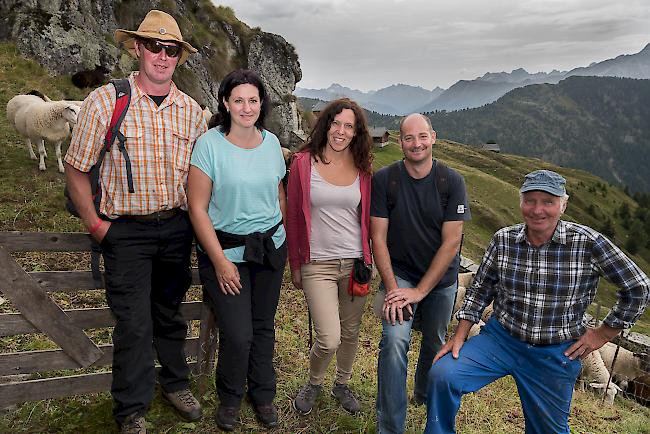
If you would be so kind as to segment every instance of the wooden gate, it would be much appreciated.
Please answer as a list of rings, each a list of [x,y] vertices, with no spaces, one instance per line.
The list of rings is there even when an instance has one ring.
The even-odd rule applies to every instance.
[[[54,292],[71,292],[99,289],[90,271],[45,271],[25,272],[11,256],[11,252],[89,252],[91,248],[90,235],[82,233],[54,233],[0,232],[0,290],[20,312],[0,314],[0,338],[44,332],[60,349],[0,354],[0,377],[46,372],[112,366],[112,345],[97,345],[89,338],[84,329],[107,327],[115,325],[109,307],[102,307],[62,310],[47,293]],[[110,389],[111,371],[58,376],[50,378],[3,382],[0,386],[0,408],[28,401],[106,391]],[[204,394],[208,376],[212,370],[216,343],[215,322],[210,310],[199,301],[182,302],[181,309],[186,320],[201,320],[199,336],[187,338],[185,347],[191,368],[198,377],[199,393]],[[198,271],[193,269],[193,284],[198,284]]]

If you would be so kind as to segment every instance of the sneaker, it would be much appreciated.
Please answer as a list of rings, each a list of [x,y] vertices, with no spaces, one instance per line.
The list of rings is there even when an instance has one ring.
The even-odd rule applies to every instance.
[[[278,415],[277,410],[273,403],[261,405],[253,405],[254,410],[257,418],[266,428],[275,428],[278,424]]]
[[[136,413],[134,413],[126,417],[127,418],[121,423],[120,430],[121,434],[146,434],[146,424],[145,419],[143,415]]]
[[[202,415],[202,409],[200,404],[196,398],[194,397],[189,389],[185,389],[179,391],[166,393],[168,392],[163,391],[162,396],[169,402],[170,402],[177,412],[187,421],[195,421],[201,419]]]
[[[339,402],[343,408],[343,409],[352,414],[354,414],[360,411],[361,407],[359,403],[348,386],[344,384],[335,383],[332,389],[331,393]]]
[[[307,415],[311,412],[317,398],[321,391],[322,386],[318,385],[313,385],[309,382],[300,389],[296,397],[293,402],[293,406],[295,410],[299,413],[303,415]]]
[[[221,430],[226,431],[233,431],[236,424],[239,413],[239,407],[232,407],[220,405],[215,413],[215,420],[217,425]]]

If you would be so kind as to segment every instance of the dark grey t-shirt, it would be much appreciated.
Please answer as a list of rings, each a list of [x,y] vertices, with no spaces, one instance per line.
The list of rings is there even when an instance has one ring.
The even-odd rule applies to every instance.
[[[395,206],[389,216],[387,202],[388,167],[384,167],[373,175],[372,188],[371,217],[389,218],[389,225],[387,237],[387,244],[394,271],[396,275],[416,285],[425,273],[442,242],[441,235],[443,221],[465,221],[471,218],[463,177],[452,169],[449,170],[448,185],[448,205],[443,212],[435,182],[436,160],[433,168],[427,176],[421,179],[414,179],[407,172],[403,162],[399,162],[400,170],[400,183]],[[455,282],[460,260],[458,254],[438,284],[437,288],[448,287]]]

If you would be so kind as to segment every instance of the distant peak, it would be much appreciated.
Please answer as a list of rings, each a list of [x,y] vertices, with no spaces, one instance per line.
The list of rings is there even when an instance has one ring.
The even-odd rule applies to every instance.
[[[648,43],[639,53],[647,54],[650,55],[650,43]]]

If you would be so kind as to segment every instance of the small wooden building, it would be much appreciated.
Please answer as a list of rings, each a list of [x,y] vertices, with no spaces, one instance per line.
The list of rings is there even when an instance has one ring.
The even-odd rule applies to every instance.
[[[320,101],[319,100],[313,107],[311,111],[317,117],[323,109],[327,106],[328,102]]]
[[[387,128],[381,127],[371,127],[369,131],[375,146],[380,148],[385,146],[388,144],[389,134]]]

